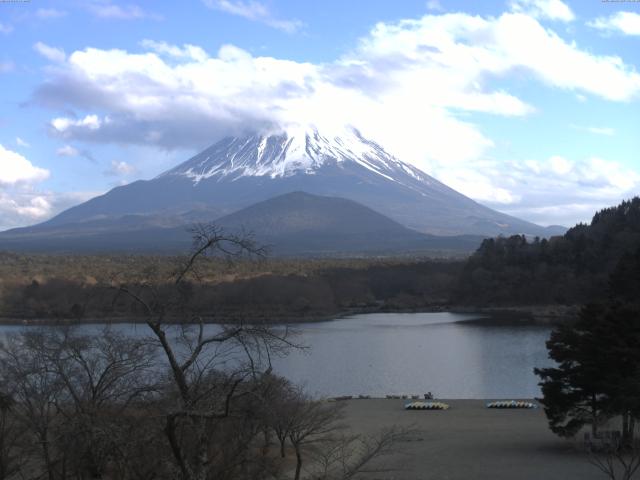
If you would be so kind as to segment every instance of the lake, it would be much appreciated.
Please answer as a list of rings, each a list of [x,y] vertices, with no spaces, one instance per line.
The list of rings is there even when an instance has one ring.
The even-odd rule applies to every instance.
[[[298,341],[310,347],[304,351],[295,351],[286,357],[273,359],[274,371],[306,387],[307,392],[315,396],[411,394],[422,394],[429,391],[440,398],[531,398],[541,394],[532,368],[550,365],[545,346],[550,331],[549,327],[520,324],[495,324],[484,322],[479,315],[444,313],[400,313],[358,315],[338,320],[294,325],[301,336]],[[146,326],[115,325],[115,328],[141,335],[146,333]],[[16,331],[23,327],[2,326],[0,332]],[[83,329],[100,329],[98,325],[86,325]]]

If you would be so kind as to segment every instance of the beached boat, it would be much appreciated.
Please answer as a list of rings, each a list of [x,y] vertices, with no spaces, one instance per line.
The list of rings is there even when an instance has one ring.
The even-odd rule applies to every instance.
[[[412,402],[405,404],[404,408],[407,410],[445,410],[449,409],[449,405],[445,403],[441,402],[429,402],[419,401],[417,402]]]
[[[507,409],[514,408],[528,409],[537,408],[537,404],[531,402],[523,401],[508,400],[506,401],[495,401],[486,404],[487,408]]]

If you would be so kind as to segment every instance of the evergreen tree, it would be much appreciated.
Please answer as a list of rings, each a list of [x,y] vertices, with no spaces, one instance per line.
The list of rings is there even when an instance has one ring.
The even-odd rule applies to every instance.
[[[572,325],[562,325],[551,333],[550,339],[546,343],[550,358],[557,362],[557,367],[533,369],[540,378],[543,397],[540,401],[544,406],[551,430],[564,438],[573,436],[585,425],[591,425],[593,435],[596,436],[599,423],[606,419],[610,400],[604,391],[608,372],[602,358],[603,350],[599,339],[595,334],[597,323],[603,312],[603,307],[596,305],[590,305],[582,309],[578,321]]]
[[[630,445],[633,441],[635,419],[640,416],[640,330],[640,311],[633,305],[616,303],[607,305],[589,305],[583,308],[576,324],[561,326],[552,333],[547,345],[550,357],[558,363],[556,367],[534,370],[541,378],[542,400],[551,430],[561,436],[573,436],[586,424],[591,424],[592,432],[596,436],[598,424],[611,417],[622,416],[622,432],[623,442]]]

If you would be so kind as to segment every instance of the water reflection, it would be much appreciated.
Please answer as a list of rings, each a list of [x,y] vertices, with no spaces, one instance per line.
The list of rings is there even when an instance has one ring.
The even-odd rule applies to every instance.
[[[481,326],[473,322],[479,316],[444,313],[417,313],[413,314],[383,314],[361,315],[337,321],[306,325],[301,330],[303,340],[311,347],[308,354],[292,353],[289,357],[275,361],[276,371],[298,382],[305,383],[310,391],[318,395],[338,395],[353,394],[382,395],[393,393],[421,393],[432,391],[442,398],[482,398],[533,397],[539,395],[537,380],[532,371],[534,366],[548,365],[545,343],[550,328],[517,325]]]
[[[550,365],[544,344],[550,332],[548,327],[500,324],[489,325],[482,323],[478,315],[443,313],[413,313],[409,314],[375,314],[359,315],[344,319],[294,326],[302,334],[299,340],[311,348],[303,352],[294,351],[286,358],[274,358],[274,370],[298,383],[305,385],[309,393],[319,396],[332,396],[352,394],[383,395],[394,393],[413,393],[420,394],[431,391],[441,398],[530,398],[540,395],[532,367]],[[145,325],[116,324],[113,328],[137,336],[148,335]],[[81,329],[98,334],[103,325],[85,325]],[[15,326],[1,326],[0,333],[19,331],[25,327]],[[218,326],[210,325],[206,329],[212,333]]]

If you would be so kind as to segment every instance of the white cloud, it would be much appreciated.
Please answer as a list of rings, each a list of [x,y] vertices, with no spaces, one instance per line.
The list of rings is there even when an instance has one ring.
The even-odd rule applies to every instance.
[[[88,115],[83,118],[78,120],[66,117],[60,117],[54,118],[51,122],[51,126],[58,132],[64,136],[64,135],[75,127],[85,128],[91,130],[98,130],[103,122],[97,115],[93,114],[94,115]]]
[[[208,55],[205,50],[200,47],[194,45],[186,44],[182,47],[171,45],[165,42],[159,42],[148,39],[144,39],[139,43],[142,47],[148,50],[154,51],[159,54],[181,59],[193,60],[199,62],[203,62],[208,59]]]
[[[54,19],[63,17],[67,15],[67,12],[53,8],[38,8],[35,14],[38,18],[43,19]]]
[[[64,145],[56,150],[56,155],[63,157],[75,157],[80,156],[85,158],[90,161],[95,163],[96,161],[92,153],[88,150],[84,149],[80,150],[75,147],[71,145]]]
[[[221,47],[217,56],[210,56],[203,48],[193,45],[177,46],[145,39],[141,45],[150,51],[140,53],[89,48],[71,53],[63,70],[37,92],[41,100],[61,106],[108,113],[103,118],[94,113],[81,121],[63,117],[52,120],[54,131],[69,139],[126,143],[152,143],[168,147],[199,147],[227,134],[251,128],[290,122],[344,122],[353,124],[417,165],[427,169],[432,162],[477,158],[493,144],[476,126],[457,117],[456,111],[474,111],[507,116],[523,116],[535,108],[505,89],[492,90],[490,78],[507,76],[514,70],[529,72],[531,78],[553,87],[597,95],[613,101],[630,100],[640,92],[640,75],[616,57],[598,56],[569,43],[524,14],[505,14],[495,19],[461,14],[427,15],[420,19],[377,25],[355,50],[332,63],[321,65],[255,56],[231,45]],[[343,105],[339,112],[332,106]]]
[[[540,161],[531,160],[520,162],[510,162],[507,166],[496,163],[495,167],[501,169],[501,175],[489,175],[495,188],[504,188],[510,192],[518,192],[520,196],[515,202],[499,202],[488,199],[487,203],[507,213],[545,224],[561,224],[570,227],[578,221],[589,221],[596,210],[619,203],[621,199],[640,194],[640,172],[624,166],[618,162],[595,157],[577,161],[558,156],[554,156],[546,160]]]
[[[258,22],[287,33],[294,33],[302,28],[305,25],[300,21],[295,19],[287,20],[275,18],[266,5],[260,2],[251,0],[247,1],[237,0],[202,0],[207,7],[245,18],[245,19]]]
[[[53,62],[60,63],[64,62],[66,59],[66,55],[64,50],[44,44],[43,42],[38,42],[33,45],[34,50],[47,59]]]
[[[478,201],[495,205],[499,209],[505,205],[515,204],[521,201],[521,195],[512,190],[511,185],[503,185],[497,184],[495,180],[500,178],[501,165],[488,161],[479,161],[459,165],[455,165],[451,168],[440,167],[434,172],[441,181],[452,188],[465,194]]]
[[[35,166],[23,156],[6,148],[0,144],[0,185],[11,185],[23,182],[36,182],[44,180],[49,176],[49,171]]]
[[[80,155],[80,151],[74,147],[70,145],[66,145],[62,147],[61,147],[56,150],[56,155],[61,156],[70,157],[74,157]]]
[[[46,197],[27,193],[17,194],[14,192],[9,193],[0,190],[0,230],[4,230],[9,228],[26,225],[35,221],[45,219],[50,213],[51,209],[51,205]]]
[[[60,193],[45,191],[37,191],[31,188],[17,186],[6,190],[0,189],[0,231],[33,224],[34,222],[43,221],[60,212],[70,207],[94,197],[105,192],[82,192]]]
[[[86,6],[91,13],[98,17],[103,19],[122,20],[133,20],[150,19],[157,20],[162,19],[160,15],[146,11],[139,6],[134,4],[120,5],[112,3],[107,0],[96,0],[92,2],[89,2]]]
[[[44,217],[50,213],[51,205],[47,198],[34,191],[34,185],[48,178],[50,171],[35,166],[23,156],[0,145],[0,229],[27,224]]]
[[[618,203],[623,199],[640,194],[640,172],[614,161],[595,157],[576,160],[556,155],[544,160],[500,161],[489,159],[471,161],[448,166],[439,164],[432,173],[446,184],[497,210],[544,225],[557,224],[571,227],[578,221],[589,221],[595,211]]]
[[[13,26],[0,22],[0,34],[4,34],[6,35],[12,32],[13,30]]]
[[[551,172],[557,175],[566,175],[572,171],[574,167],[573,163],[563,157],[559,156],[551,156],[548,162]]]
[[[509,3],[512,11],[529,15],[535,18],[544,18],[552,20],[557,20],[565,22],[570,22],[575,19],[575,15],[567,4],[560,0],[511,0]]]
[[[23,156],[0,145],[0,230],[32,224],[37,221],[42,221],[76,204],[89,199],[102,192],[77,192],[59,193],[37,190],[37,184],[49,177],[50,173],[48,170],[35,166]]]
[[[26,141],[24,140],[20,137],[16,137],[16,144],[21,147],[25,148],[29,148],[30,146],[30,144]]]
[[[129,176],[137,172],[137,169],[132,165],[124,161],[116,161],[112,161],[109,169],[104,172],[106,176]]]
[[[619,11],[607,17],[599,17],[594,20],[587,23],[588,26],[607,32],[614,32],[621,33],[625,35],[636,36],[640,35],[640,14],[632,12]]]
[[[148,40],[141,42],[142,52],[88,48],[71,53],[34,95],[42,102],[73,113],[51,120],[51,133],[69,141],[146,145],[168,149],[205,147],[225,135],[295,123],[313,123],[319,126],[350,123],[400,158],[415,165],[474,198],[509,209],[547,206],[558,195],[577,189],[588,193],[566,197],[569,205],[609,200],[608,192],[622,192],[622,184],[611,177],[591,179],[598,163],[557,158],[540,162],[533,161],[510,164],[513,172],[505,172],[504,164],[490,160],[493,141],[464,113],[477,112],[508,117],[523,117],[535,111],[535,106],[518,97],[503,80],[513,73],[542,87],[562,89],[577,97],[592,95],[611,101],[629,101],[640,95],[640,75],[619,57],[598,55],[566,40],[527,14],[509,12],[494,18],[461,14],[426,15],[419,19],[377,24],[355,49],[331,63],[315,64],[254,55],[232,45],[223,45],[214,56],[197,45],[176,45]],[[605,136],[612,132],[605,127],[587,126],[584,130]],[[605,190],[593,183],[610,184]],[[494,88],[496,78],[502,87]]]
[[[570,124],[570,127],[576,130],[583,131],[598,135],[609,136],[614,136],[616,132],[614,128],[608,127],[585,126]]]
[[[434,11],[444,11],[444,9],[442,5],[439,0],[428,0],[426,4],[427,8],[428,9]]]

